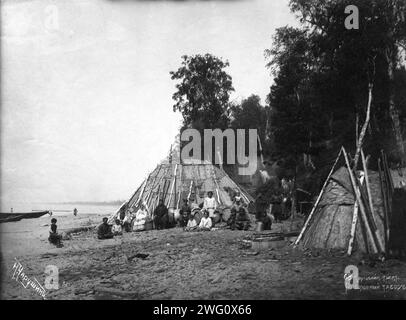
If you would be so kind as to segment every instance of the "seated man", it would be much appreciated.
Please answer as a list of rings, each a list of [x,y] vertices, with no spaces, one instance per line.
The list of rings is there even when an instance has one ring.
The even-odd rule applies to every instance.
[[[210,231],[212,227],[212,220],[209,216],[209,213],[206,211],[204,211],[203,216],[200,222],[199,226],[199,230],[204,231]]]
[[[56,224],[57,220],[56,218],[52,218],[51,220],[51,224],[49,232],[49,239],[48,237],[49,242],[57,246],[58,247],[62,247],[61,241],[62,237],[62,236],[58,234],[57,230],[57,226]]]
[[[242,205],[240,200],[236,199],[235,203],[231,209],[231,215],[229,220],[229,224],[232,230],[238,229],[239,230],[248,230],[250,226],[250,220],[247,212],[245,207]]]
[[[154,221],[156,229],[160,230],[161,229],[165,229],[168,227],[169,221],[168,209],[164,203],[163,199],[159,199],[159,205],[155,208],[154,213]]]
[[[181,216],[179,223],[181,227],[186,227],[189,221],[189,217],[191,214],[191,208],[188,203],[188,201],[187,199],[183,199],[183,204],[179,212]]]
[[[119,219],[116,219],[115,221],[115,225],[113,225],[112,230],[113,235],[121,235],[123,234],[122,229],[121,223]]]
[[[195,218],[194,220],[194,216],[190,214],[188,218],[188,221],[186,227],[183,229],[186,231],[192,231],[197,229],[197,224]]]
[[[207,211],[209,213],[209,217],[214,219],[215,215],[215,212],[217,208],[217,206],[215,198],[213,197],[213,193],[214,192],[210,191],[207,193],[207,197],[204,199],[203,206],[203,210]]]
[[[103,223],[100,225],[99,226],[97,231],[98,237],[98,239],[110,239],[114,237],[113,233],[111,232],[110,227],[107,222],[109,218],[105,217],[103,219]]]

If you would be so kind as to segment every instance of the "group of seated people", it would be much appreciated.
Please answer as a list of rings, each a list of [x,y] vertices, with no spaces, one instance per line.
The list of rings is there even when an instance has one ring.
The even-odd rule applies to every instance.
[[[192,231],[196,230],[203,231],[209,231],[215,226],[216,216],[216,210],[217,208],[215,199],[212,192],[210,190],[204,200],[202,210],[203,216],[198,224],[188,205],[187,201],[186,199],[180,211],[182,218],[183,226],[185,231]],[[227,222],[227,224],[231,230],[248,230],[251,226],[246,204],[242,200],[242,199],[238,190],[234,197],[231,209],[231,214]]]
[[[108,223],[108,218],[103,218],[103,222],[98,228],[98,239],[110,239],[116,236],[122,235],[124,230],[125,232],[138,231],[142,231],[146,229],[146,224],[152,222],[147,208],[144,204],[141,204],[139,210],[134,214],[131,210],[127,215],[124,210],[122,210],[118,219],[116,219],[112,227]],[[169,221],[168,210],[161,198],[157,207],[155,208],[153,216],[153,221],[156,229],[166,229],[169,225]]]
[[[124,231],[128,232],[133,231],[143,231],[147,222],[152,222],[157,230],[161,230],[170,227],[169,211],[161,198],[158,205],[155,209],[151,219],[147,207],[142,203],[139,209],[134,215],[131,211],[126,214],[125,210],[120,211],[119,219],[115,219],[115,224],[111,227],[108,223],[108,219],[103,217],[103,222],[98,229],[98,239],[109,239],[118,235],[122,235]],[[179,210],[179,216],[177,220],[177,225],[187,231],[210,231],[219,219],[219,214],[217,210],[217,204],[212,191],[209,191],[203,202],[201,208],[195,203],[186,199],[183,200],[183,204]],[[231,207],[231,214],[226,224],[233,230],[247,230],[251,227],[250,220],[248,215],[247,206],[240,195],[238,190],[233,199],[233,204]],[[200,211],[202,216],[199,222],[197,213]]]

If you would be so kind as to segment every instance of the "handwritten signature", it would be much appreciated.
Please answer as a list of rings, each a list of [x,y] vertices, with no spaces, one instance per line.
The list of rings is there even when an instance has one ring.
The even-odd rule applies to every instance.
[[[13,270],[14,270],[13,274],[12,279],[15,280],[21,284],[26,289],[30,287],[36,292],[45,300],[46,298],[46,291],[45,289],[34,276],[32,281],[23,271],[24,268],[20,262],[15,257],[15,262],[13,266]]]

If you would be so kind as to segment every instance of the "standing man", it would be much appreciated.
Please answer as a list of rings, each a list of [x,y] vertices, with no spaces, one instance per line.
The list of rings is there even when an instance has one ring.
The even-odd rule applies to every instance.
[[[155,208],[154,213],[154,221],[156,229],[160,230],[161,229],[165,229],[168,227],[169,219],[168,213],[168,209],[164,203],[163,199],[160,199],[159,202],[158,206]]]
[[[74,208],[73,212],[74,216],[77,216],[78,211],[77,208]]]

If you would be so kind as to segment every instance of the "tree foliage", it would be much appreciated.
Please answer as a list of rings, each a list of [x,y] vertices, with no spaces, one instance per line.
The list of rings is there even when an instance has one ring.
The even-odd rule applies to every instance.
[[[232,86],[232,77],[228,75],[224,69],[229,66],[228,62],[221,59],[210,54],[198,55],[191,56],[182,56],[182,63],[178,70],[170,72],[171,79],[179,82],[175,85],[177,90],[172,97],[175,102],[172,110],[181,112],[184,122],[184,127],[193,127],[197,129],[210,128],[223,128],[227,126],[228,122],[227,114],[229,106],[230,93],[235,90]]]
[[[268,67],[275,77],[268,99],[271,109],[271,133],[275,141],[275,153],[277,157],[291,160],[292,165],[297,165],[299,160],[303,159],[303,154],[308,154],[321,161],[328,155],[334,155],[341,146],[345,145],[351,149],[355,149],[356,123],[357,116],[361,127],[364,118],[368,97],[368,88],[373,83],[373,99],[366,147],[372,155],[377,154],[381,148],[391,153],[395,147],[396,128],[394,113],[398,113],[401,127],[405,123],[402,110],[406,107],[400,104],[402,94],[396,79],[403,79],[401,72],[402,52],[406,38],[405,1],[376,0],[370,1],[356,0],[352,1],[314,0],[290,0],[291,11],[297,15],[301,23],[299,28],[284,27],[277,29],[271,49],[266,50],[265,54],[268,59]],[[359,8],[360,24],[359,30],[348,30],[343,26],[346,17],[345,10],[346,5],[355,5]],[[389,70],[392,65],[395,76],[391,79]]]

